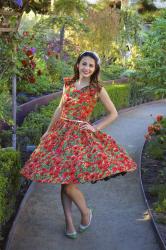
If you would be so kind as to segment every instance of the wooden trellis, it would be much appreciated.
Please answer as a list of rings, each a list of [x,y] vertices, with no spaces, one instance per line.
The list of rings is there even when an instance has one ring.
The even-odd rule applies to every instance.
[[[0,35],[5,34],[16,33],[18,30],[21,19],[23,12],[24,11],[18,12],[14,11],[6,8],[7,9],[4,9],[0,10]],[[12,135],[12,145],[15,150],[16,148],[16,112],[17,108],[16,99],[16,75],[13,75],[12,78],[12,101],[13,119],[14,123],[12,129],[13,134]]]
[[[16,12],[12,10],[8,9],[10,10],[4,9],[6,10],[0,10],[0,34],[4,33],[17,32],[21,19],[23,13],[21,12]],[[12,23],[12,19],[14,19],[15,24],[14,25],[13,27]]]

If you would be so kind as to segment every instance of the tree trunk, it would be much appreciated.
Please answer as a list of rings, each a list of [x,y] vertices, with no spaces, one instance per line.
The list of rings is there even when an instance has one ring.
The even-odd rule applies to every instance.
[[[13,121],[14,123],[12,129],[12,146],[16,151],[16,109],[17,111],[16,102],[16,76],[15,74],[12,78],[12,99],[13,115]]]

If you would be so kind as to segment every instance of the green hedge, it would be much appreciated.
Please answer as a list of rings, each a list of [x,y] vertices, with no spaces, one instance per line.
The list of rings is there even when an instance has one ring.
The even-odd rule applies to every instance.
[[[19,178],[20,178],[19,172],[20,166],[20,153],[11,148],[8,148],[4,149],[0,148],[0,224],[3,224],[10,219],[15,208],[16,196],[18,191],[20,187],[20,182]]]
[[[130,88],[129,84],[123,84],[117,85],[119,84],[112,84],[114,85],[109,85],[105,86],[105,88],[107,92],[114,104],[117,110],[128,107],[129,106],[129,102]],[[93,112],[91,116],[91,121],[94,121],[100,118],[108,113],[107,111],[101,102],[102,101],[98,101],[97,105],[95,107]]]
[[[146,92],[145,89],[143,92],[143,89],[144,85],[136,80],[132,79],[130,85],[130,93],[129,102],[129,106],[133,106],[141,104],[147,102],[163,99],[162,94],[163,93],[149,93],[149,91]]]

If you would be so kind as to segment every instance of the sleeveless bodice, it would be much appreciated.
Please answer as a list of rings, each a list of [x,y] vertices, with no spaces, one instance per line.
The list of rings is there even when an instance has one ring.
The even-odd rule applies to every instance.
[[[97,101],[97,89],[93,86],[86,86],[79,90],[77,90],[74,82],[72,82],[68,83],[65,78],[65,88],[64,99],[65,101],[62,110],[61,117],[67,119],[76,119],[85,121],[89,121],[91,114],[92,113]]]

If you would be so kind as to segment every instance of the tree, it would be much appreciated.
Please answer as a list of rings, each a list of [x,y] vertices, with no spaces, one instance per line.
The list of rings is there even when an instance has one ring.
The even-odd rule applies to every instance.
[[[85,33],[83,32],[78,34],[76,41],[80,46],[83,49],[94,50],[98,52],[101,56],[103,60],[102,61],[106,59],[107,58],[112,56],[116,49],[115,42],[119,32],[120,16],[120,12],[119,10],[115,10],[108,7],[101,10],[102,9],[96,9],[96,6],[95,9],[91,8],[92,9],[89,9],[87,17],[84,20],[85,25],[89,28],[89,32]]]
[[[60,58],[64,57],[63,56],[63,49],[65,34],[65,30],[66,26],[70,23],[71,24],[76,21],[74,18],[78,18],[78,20],[81,20],[82,17],[85,16],[88,5],[86,1],[82,0],[74,0],[76,1],[71,0],[65,1],[67,0],[57,0],[55,1],[54,2],[54,7],[53,12],[58,15],[59,19],[60,21],[61,19],[60,36]]]
[[[165,68],[166,60],[166,49],[165,51],[166,45],[166,12],[164,9],[161,17],[157,19],[153,22],[151,27],[149,31],[146,35],[144,39],[144,41],[140,49],[139,53],[139,57],[136,58],[135,65],[136,73],[135,77],[136,82],[140,83],[144,88],[143,89],[143,93],[153,95],[158,95],[163,98],[166,96],[166,72]]]

